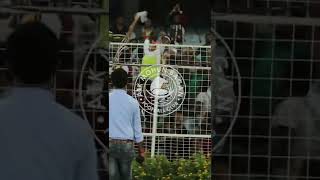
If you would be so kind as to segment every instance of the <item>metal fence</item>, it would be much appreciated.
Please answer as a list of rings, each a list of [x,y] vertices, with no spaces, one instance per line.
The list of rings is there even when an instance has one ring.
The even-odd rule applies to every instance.
[[[127,89],[129,94],[136,98],[140,103],[143,132],[145,136],[146,148],[151,155],[165,155],[168,159],[172,160],[180,158],[189,158],[195,153],[203,153],[207,155],[211,155],[211,62],[211,46],[175,45],[165,45],[167,44],[147,45],[148,49],[157,48],[160,54],[149,55],[146,53],[145,44],[131,43],[110,43],[109,49],[111,58],[109,68],[110,74],[114,68],[122,67],[129,73],[130,79]],[[153,87],[162,86],[162,79],[168,83],[168,89],[172,94],[163,98],[160,94],[156,95],[148,92],[154,90]],[[159,58],[157,63],[151,64],[153,58]],[[158,71],[153,78],[151,74],[155,71]],[[148,79],[147,81],[142,79]]]
[[[215,1],[215,5],[212,10],[212,29],[220,35],[218,40],[227,42],[221,47],[230,49],[234,57],[230,56],[230,60],[235,59],[239,67],[241,78],[242,93],[237,95],[241,100],[240,110],[231,132],[220,150],[214,153],[214,179],[233,179],[237,180],[248,179],[319,179],[320,175],[316,170],[319,163],[318,138],[318,102],[319,62],[320,28],[318,8],[320,2],[309,0],[298,1],[284,0],[250,0],[246,1]],[[232,67],[226,71],[228,77],[236,82],[239,78]],[[226,128],[218,123],[215,127],[218,138],[226,135],[222,129]],[[227,123],[228,128],[231,123]]]

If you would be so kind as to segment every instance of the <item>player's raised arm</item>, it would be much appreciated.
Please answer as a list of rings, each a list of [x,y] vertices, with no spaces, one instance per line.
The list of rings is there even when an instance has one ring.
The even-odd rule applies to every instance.
[[[129,40],[134,30],[136,25],[140,18],[141,17],[137,14],[136,14],[133,21],[129,27],[127,34],[127,37]]]

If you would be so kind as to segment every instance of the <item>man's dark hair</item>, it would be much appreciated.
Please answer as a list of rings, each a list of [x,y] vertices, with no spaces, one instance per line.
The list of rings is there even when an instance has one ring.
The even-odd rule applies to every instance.
[[[29,22],[31,23],[20,24],[15,30],[9,37],[7,43],[7,57],[9,68],[11,72],[15,77],[23,83],[28,84],[40,84],[48,82],[54,74],[56,69],[59,51],[59,43],[57,38],[55,34],[45,25],[39,22]]]
[[[118,68],[113,71],[111,75],[111,79],[113,84],[116,88],[123,88],[127,85],[128,77],[127,72],[121,68]]]

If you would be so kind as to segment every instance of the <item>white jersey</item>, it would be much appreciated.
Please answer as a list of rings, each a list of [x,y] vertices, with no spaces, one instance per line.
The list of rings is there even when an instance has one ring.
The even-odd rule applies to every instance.
[[[272,126],[277,127],[282,126],[290,128],[294,131],[296,137],[304,138],[300,140],[295,139],[293,142],[292,155],[302,156],[306,157],[309,152],[311,156],[316,156],[320,154],[320,100],[320,93],[313,90],[312,89],[307,97],[297,98],[289,98],[276,107],[274,115],[272,122]]]
[[[144,43],[144,55],[147,56],[155,56],[157,59],[157,64],[160,64],[161,62],[161,54],[163,53],[164,49],[164,47],[162,46],[156,45],[156,50],[152,51],[149,50],[150,46],[150,40],[148,39],[146,39]]]

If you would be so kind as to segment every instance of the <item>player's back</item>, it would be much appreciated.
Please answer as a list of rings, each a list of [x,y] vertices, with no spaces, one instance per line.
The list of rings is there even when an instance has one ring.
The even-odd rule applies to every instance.
[[[23,179],[42,180],[72,180],[97,179],[95,166],[96,162],[93,142],[93,138],[91,137],[88,124],[62,106],[54,102],[53,96],[47,91],[35,88],[18,88],[9,93],[8,97],[0,100],[0,140],[1,144],[0,153],[0,180],[19,180]],[[93,167],[84,167],[88,165]]]

